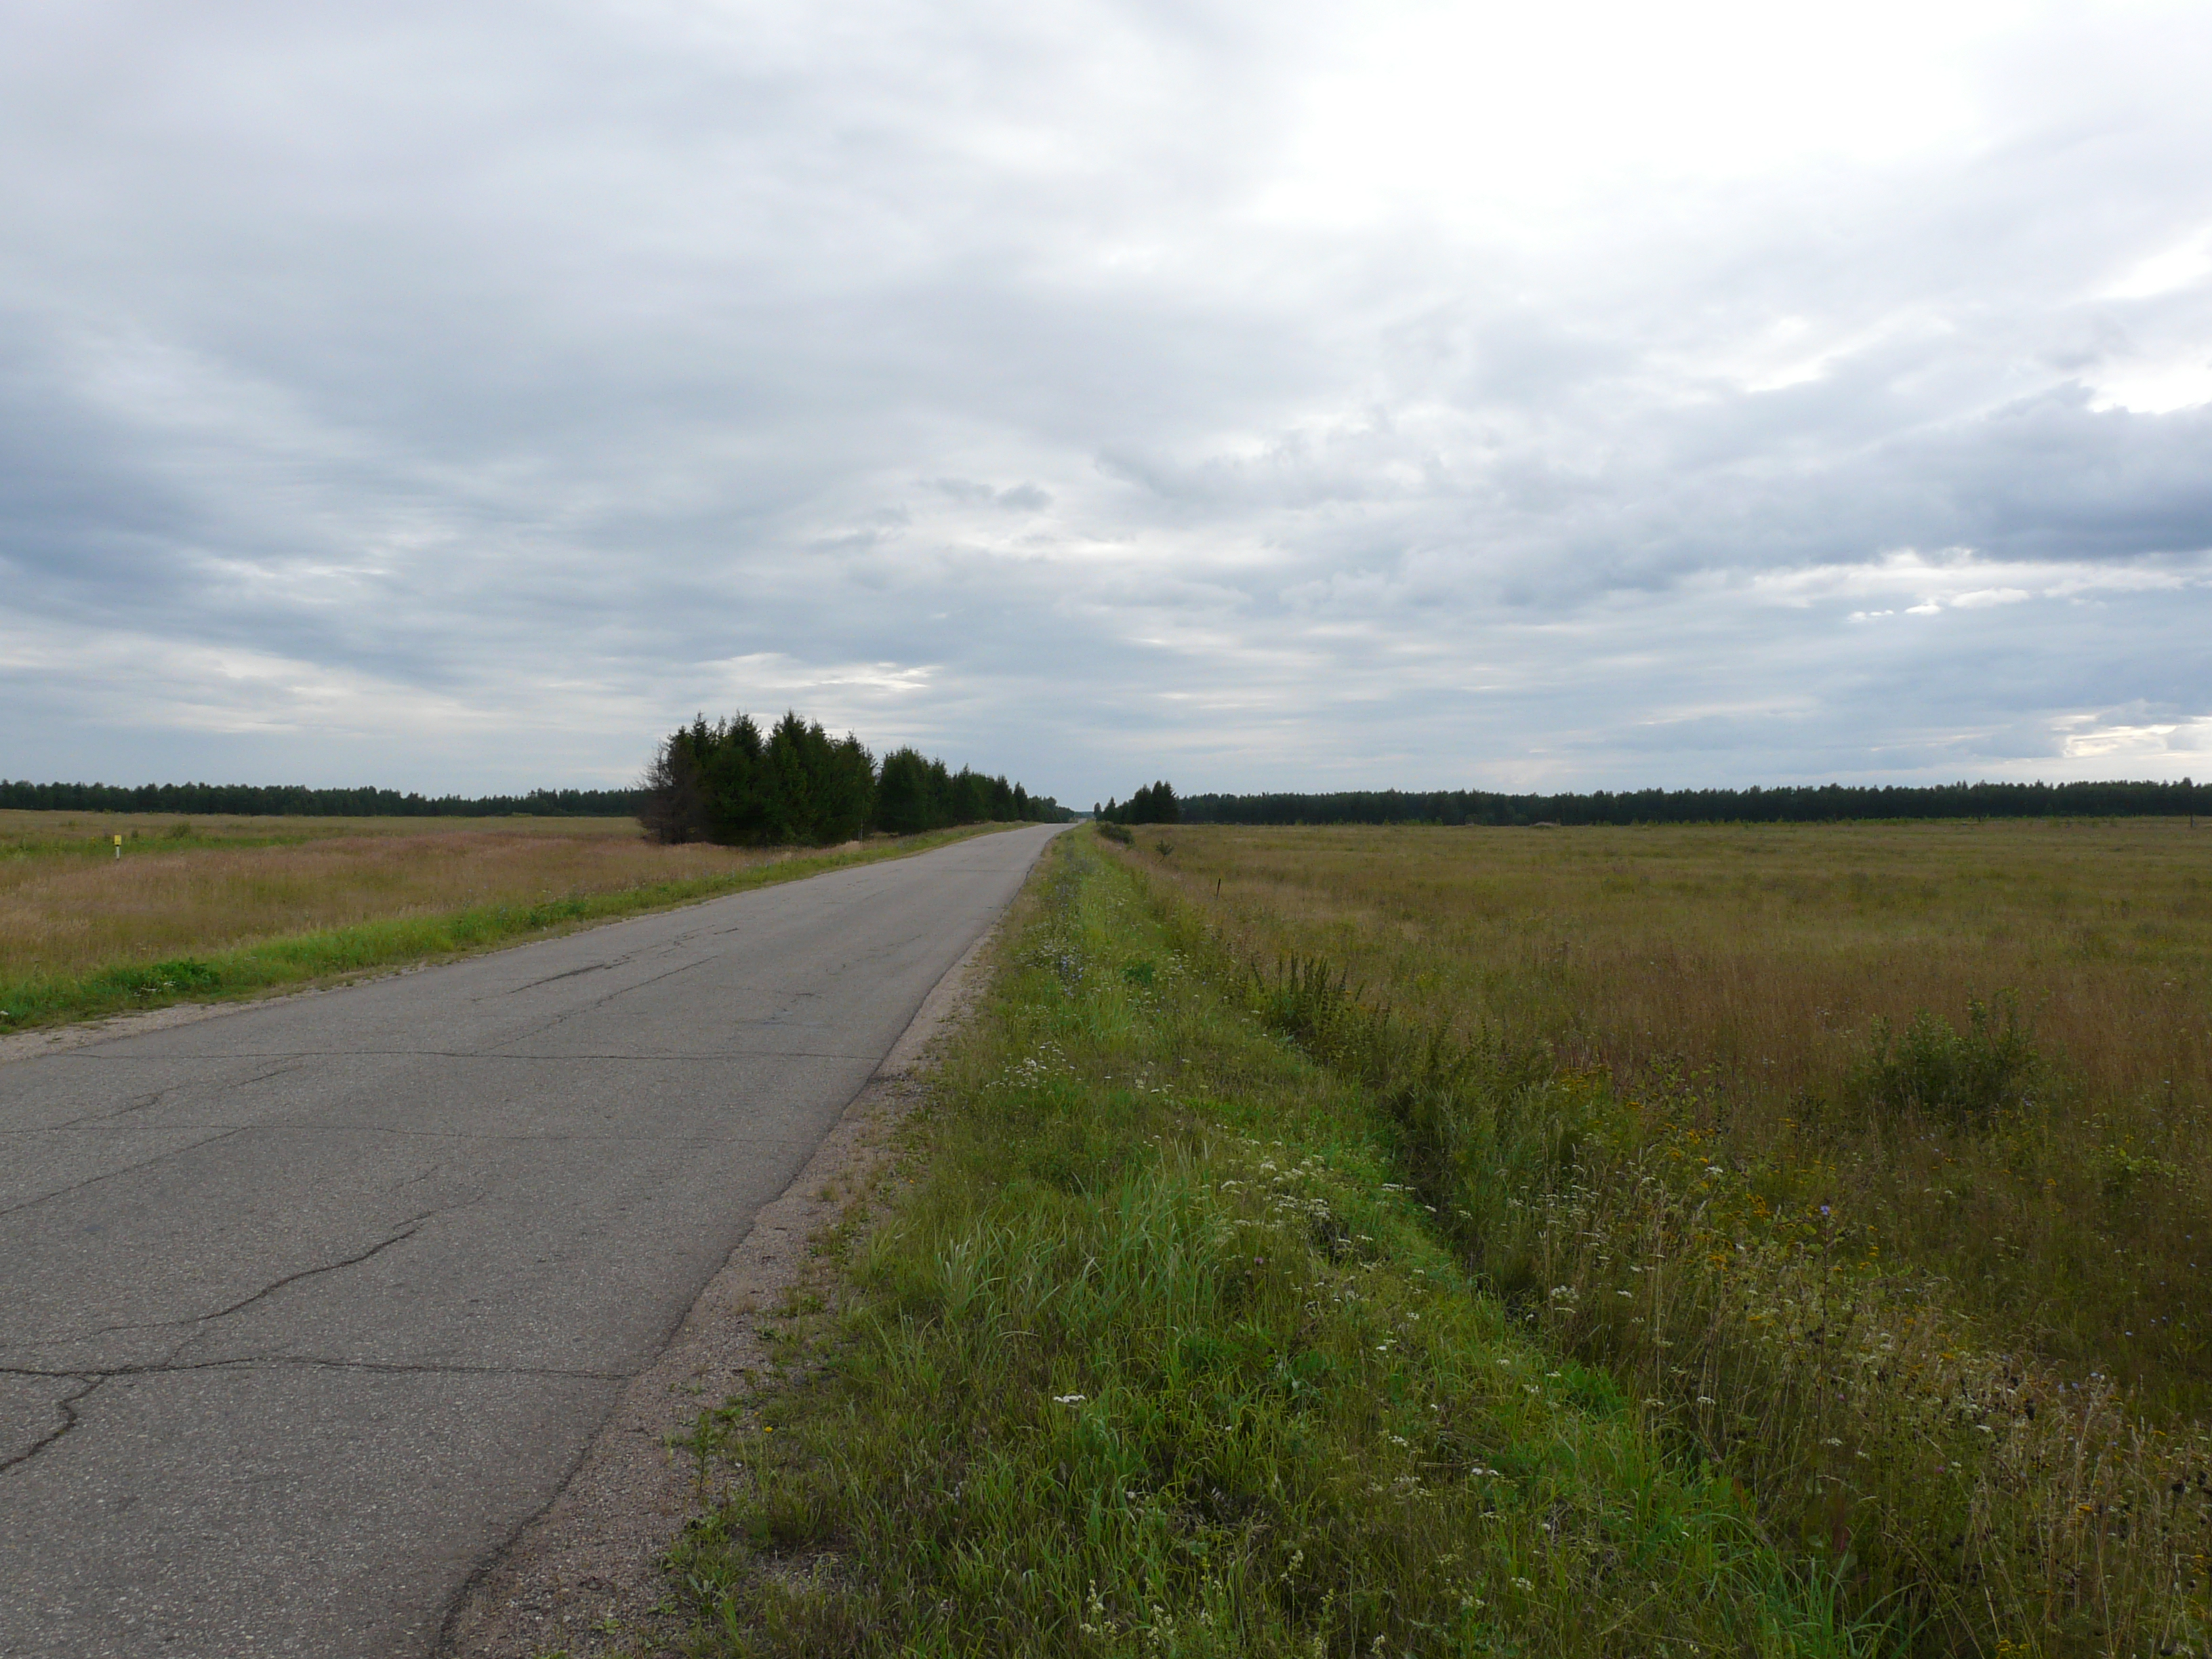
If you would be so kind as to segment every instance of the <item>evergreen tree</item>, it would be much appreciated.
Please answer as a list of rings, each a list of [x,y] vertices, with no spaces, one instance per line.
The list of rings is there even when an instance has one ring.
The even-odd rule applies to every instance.
[[[1100,816],[1106,821],[1127,825],[1161,823],[1173,824],[1182,822],[1182,808],[1170,785],[1163,780],[1139,789],[1124,805],[1109,799]]]

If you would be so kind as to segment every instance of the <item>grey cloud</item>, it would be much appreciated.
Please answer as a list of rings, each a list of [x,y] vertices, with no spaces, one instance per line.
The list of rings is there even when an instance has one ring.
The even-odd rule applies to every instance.
[[[1283,169],[1344,16],[1308,8],[888,9],[860,1],[810,11],[485,8],[75,7],[25,17],[0,86],[0,681],[15,713],[0,775],[185,770],[473,788],[632,775],[657,723],[701,707],[796,702],[878,741],[913,739],[1086,802],[1175,767],[1189,785],[1700,782],[2062,763],[2069,719],[2142,726],[2212,714],[2212,392],[2131,412],[2101,389],[2212,354],[2212,283],[2112,298],[2124,273],[2212,223],[2206,113],[2152,22],[2048,21],[1978,59],[1984,139],[1926,155],[1650,185],[1546,240],[1458,219],[1458,194],[1343,223],[1304,212]],[[1967,574],[1927,599],[1883,558],[1968,559],[2028,600],[1960,610]],[[149,743],[145,712],[189,702],[200,723]]]
[[[1019,512],[1041,513],[1053,505],[1053,495],[1034,483],[1025,483],[995,489],[989,485],[962,478],[941,478],[932,481],[937,489],[961,504],[969,506],[994,506]]]

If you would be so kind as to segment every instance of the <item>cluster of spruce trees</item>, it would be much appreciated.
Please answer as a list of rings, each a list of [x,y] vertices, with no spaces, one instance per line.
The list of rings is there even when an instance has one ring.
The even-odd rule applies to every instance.
[[[1103,806],[1094,806],[1095,816],[1103,822],[1127,825],[1182,823],[1183,817],[1182,807],[1170,784],[1163,781],[1139,788],[1125,804],[1109,799]]]
[[[855,839],[869,830],[901,835],[984,821],[1061,821],[1071,816],[1049,797],[1032,796],[1019,785],[963,767],[957,772],[908,746],[892,751],[878,763],[854,735],[832,739],[821,725],[788,712],[765,732],[747,714],[710,723],[702,715],[665,739],[648,769],[638,817],[650,834],[663,842],[706,841],[731,845],[833,844]]]
[[[2180,816],[2212,810],[2212,791],[2184,779],[2175,782],[1969,783],[1926,787],[1820,786],[1506,795],[1479,791],[1402,792],[1393,790],[1326,793],[1207,794],[1186,798],[1182,811],[1189,822],[1256,824],[1422,823],[1449,825],[1613,824],[1716,822],[1753,823],[1998,817]]]

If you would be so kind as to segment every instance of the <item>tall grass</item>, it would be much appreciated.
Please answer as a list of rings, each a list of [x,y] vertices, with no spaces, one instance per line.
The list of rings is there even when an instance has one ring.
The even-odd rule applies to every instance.
[[[1872,1236],[1887,1257],[1944,1277],[1954,1304],[2074,1373],[2119,1379],[2142,1410],[2191,1419],[2212,1413],[2212,835],[2153,819],[2107,824],[2020,823],[1570,830],[1180,829],[1170,859],[1140,843],[1146,865],[1208,904],[1258,958],[1324,956],[1408,1024],[1539,1049],[1559,1069],[1601,1073],[1626,1097],[1669,1101],[1668,1112],[1723,1136],[1735,1158],[1818,1171],[1807,1194]],[[1963,1132],[1944,1109],[1878,1109],[1881,1091],[1973,1034],[1977,1001],[2010,1048],[2011,1103]],[[1886,1042],[1892,1083],[1867,1089]]]
[[[947,1060],[918,1144],[927,1171],[850,1256],[851,1303],[794,1354],[787,1388],[702,1419],[702,1480],[727,1494],[690,1529],[673,1561],[696,1653],[1020,1655],[1854,1654],[1875,1639],[1838,1616],[1831,1580],[1790,1571],[1762,1542],[1732,1484],[1668,1459],[1631,1400],[1601,1371],[1552,1356],[1462,1278],[1392,1168],[1389,1129],[1361,1089],[1305,1059],[1256,1023],[1197,934],[1139,902],[1128,876],[1070,836],[1023,902],[987,1006]]]
[[[1400,1126],[1400,1158],[1477,1272],[1536,1334],[1633,1389],[1756,1494],[1765,1524],[1830,1563],[1856,1602],[1906,1613],[1928,1651],[2197,1652],[2208,1643],[2212,1454],[2203,1427],[2204,1042],[2201,1024],[2146,1023],[2133,1005],[2152,973],[2203,992],[2205,842],[2156,825],[2094,833],[2008,825],[1996,846],[1963,830],[1691,831],[1551,834],[1180,831],[1172,856],[1132,850],[1206,916],[1227,954],[1275,966],[1254,993],[1277,1027],[1369,1089]],[[1863,858],[1912,902],[1877,902],[1852,875]],[[2143,908],[2158,917],[2115,945],[2114,921]]]

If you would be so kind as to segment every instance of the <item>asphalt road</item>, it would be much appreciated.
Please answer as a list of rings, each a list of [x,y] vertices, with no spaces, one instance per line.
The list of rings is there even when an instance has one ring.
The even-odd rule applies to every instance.
[[[249,1006],[221,1018],[0,1067],[0,1655],[396,1656],[427,1652],[460,1587],[557,1489],[632,1375],[647,1366],[760,1208],[785,1187],[898,1038],[934,983],[1003,909],[1053,830],[1025,828],[332,993]]]

